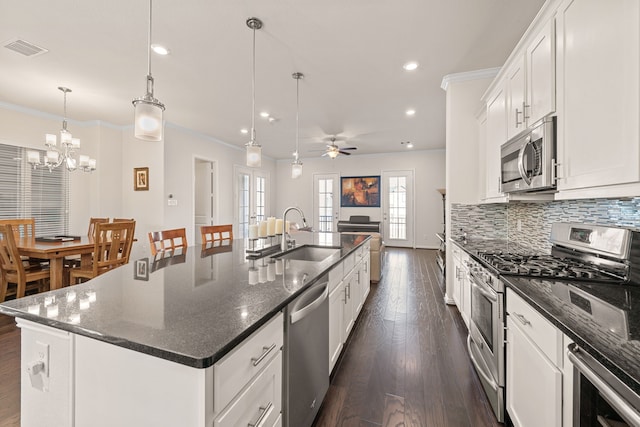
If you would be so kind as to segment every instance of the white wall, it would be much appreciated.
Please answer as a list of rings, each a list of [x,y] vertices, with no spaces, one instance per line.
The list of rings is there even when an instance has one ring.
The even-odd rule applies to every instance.
[[[437,248],[439,243],[434,234],[442,231],[443,213],[442,197],[436,190],[445,186],[445,150],[408,150],[404,153],[393,153],[381,155],[362,155],[340,156],[333,160],[326,158],[303,159],[303,176],[296,180],[291,179],[291,160],[277,161],[277,216],[281,216],[286,206],[297,206],[302,209],[311,224],[315,216],[313,194],[313,174],[335,173],[341,176],[381,175],[383,171],[400,170],[414,170],[415,212],[415,246],[421,248]],[[369,215],[372,220],[381,220],[381,208],[341,208],[340,218],[346,220],[351,215]]]

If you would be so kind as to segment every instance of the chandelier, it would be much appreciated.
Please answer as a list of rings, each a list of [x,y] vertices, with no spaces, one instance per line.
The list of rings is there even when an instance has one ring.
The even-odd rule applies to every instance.
[[[27,151],[27,160],[35,169],[39,167],[44,168],[48,168],[50,172],[54,169],[63,165],[69,171],[73,171],[79,169],[85,172],[90,172],[96,169],[96,160],[86,155],[79,155],[76,160],[76,152],[80,147],[80,139],[74,138],[67,128],[67,122],[66,101],[67,93],[72,92],[71,89],[64,87],[57,87],[64,95],[64,116],[61,130],[60,131],[60,146],[57,145],[57,137],[53,134],[46,134],[45,138],[46,154],[41,161],[39,151]]]

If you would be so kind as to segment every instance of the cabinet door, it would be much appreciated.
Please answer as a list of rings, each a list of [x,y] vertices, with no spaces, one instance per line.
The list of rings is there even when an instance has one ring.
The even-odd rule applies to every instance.
[[[524,112],[526,121],[530,125],[555,111],[555,101],[556,97],[555,88],[555,22],[551,19],[547,24],[542,27],[540,31],[532,41],[526,51],[527,77],[526,103]]]
[[[558,139],[559,171],[558,190],[566,190],[635,182],[640,181],[640,18],[640,2],[633,0],[604,1],[598,0],[566,0],[559,8],[556,15],[557,39]]]
[[[347,275],[344,280],[343,322],[342,326],[343,330],[342,335],[343,342],[345,343],[353,327],[355,318],[354,315],[354,291],[353,280],[354,276],[353,271]]]
[[[524,55],[520,55],[519,59],[513,63],[506,76],[507,88],[507,110],[506,114],[507,122],[507,138],[501,143],[505,143],[509,139],[521,132],[526,128],[526,123],[524,115],[525,95],[525,59]]]
[[[506,407],[515,427],[533,427],[544,426],[551,427],[562,427],[562,373],[539,349],[525,334],[513,320],[511,316],[507,316],[507,335],[506,392]]]
[[[331,372],[341,353],[343,346],[343,317],[345,294],[344,290],[345,288],[344,282],[342,282],[332,290],[329,296],[329,372]]]
[[[465,267],[463,270],[463,278],[461,281],[461,291],[462,309],[461,314],[465,323],[469,328],[469,321],[471,314],[471,285],[470,281],[468,268]]]
[[[486,199],[502,197],[500,186],[501,179],[500,174],[500,148],[503,143],[507,141],[506,122],[506,97],[504,84],[497,86],[496,90],[489,99],[487,106],[486,137]]]

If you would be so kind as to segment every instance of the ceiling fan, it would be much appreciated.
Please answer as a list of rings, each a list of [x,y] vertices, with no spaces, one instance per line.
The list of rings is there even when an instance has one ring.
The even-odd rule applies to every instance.
[[[333,159],[337,157],[339,154],[348,155],[352,154],[347,150],[356,150],[358,147],[339,147],[336,143],[337,138],[335,136],[330,138],[330,144],[326,144],[326,148],[325,153],[321,156],[328,156]]]

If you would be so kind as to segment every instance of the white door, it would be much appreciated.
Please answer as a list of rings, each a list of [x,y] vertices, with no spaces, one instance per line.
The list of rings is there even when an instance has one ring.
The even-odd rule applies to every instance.
[[[382,175],[383,185],[383,216],[384,238],[385,244],[389,246],[404,247],[413,247],[414,243],[413,228],[413,171],[383,171]]]
[[[211,225],[215,223],[216,202],[215,193],[215,173],[214,162],[196,158],[194,161],[194,228],[195,240],[197,244],[201,243],[200,227],[204,225]]]
[[[314,229],[323,232],[337,232],[337,223],[339,216],[339,191],[338,186],[339,178],[338,174],[316,174],[314,177],[314,213],[313,215]]]

